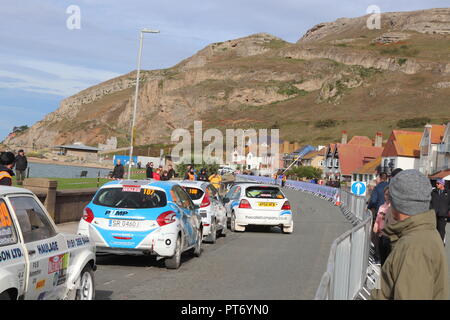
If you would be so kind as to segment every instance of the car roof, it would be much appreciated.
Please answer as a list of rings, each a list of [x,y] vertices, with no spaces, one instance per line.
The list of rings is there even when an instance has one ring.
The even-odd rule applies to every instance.
[[[262,184],[246,182],[240,182],[236,184],[239,185],[245,188],[252,187],[275,187],[279,189],[279,187],[278,185],[270,184]]]
[[[202,189],[207,187],[210,183],[205,181],[197,181],[187,180],[183,180],[178,182],[179,185],[189,187],[193,187],[202,188]]]
[[[22,194],[26,193],[27,194],[33,194],[33,192],[27,189],[15,187],[9,186],[0,186],[0,196],[2,196],[12,194],[18,194],[18,193]]]
[[[166,191],[170,191],[173,186],[178,185],[178,182],[174,181],[163,181],[150,179],[148,180],[115,180],[107,183],[102,186],[101,188],[109,187],[119,185],[131,185],[150,186],[157,187],[165,190]]]

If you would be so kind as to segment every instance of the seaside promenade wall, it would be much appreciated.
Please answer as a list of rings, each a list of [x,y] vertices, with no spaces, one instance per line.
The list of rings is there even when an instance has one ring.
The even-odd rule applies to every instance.
[[[77,221],[81,219],[84,207],[89,203],[97,190],[96,188],[69,190],[57,190],[57,181],[44,178],[31,178],[25,179],[23,187],[32,191],[44,205],[56,224]]]

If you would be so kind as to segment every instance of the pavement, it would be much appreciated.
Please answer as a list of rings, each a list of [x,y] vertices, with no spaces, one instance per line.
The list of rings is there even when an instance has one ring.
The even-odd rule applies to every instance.
[[[251,227],[243,233],[233,233],[228,229],[225,237],[220,237],[214,245],[203,243],[203,251],[201,257],[197,258],[187,253],[183,254],[181,267],[177,270],[167,270],[162,260],[158,261],[153,257],[143,256],[121,256],[109,255],[97,256],[98,269],[95,274],[96,288],[96,299],[200,299],[204,300],[213,299],[247,300],[252,299],[262,300],[267,299],[313,299],[327,265],[331,245],[334,239],[352,227],[337,207],[327,201],[296,191],[286,189],[285,192],[293,207],[295,228],[293,234],[282,234],[278,227],[269,228]],[[59,231],[76,233],[77,223],[58,224]]]

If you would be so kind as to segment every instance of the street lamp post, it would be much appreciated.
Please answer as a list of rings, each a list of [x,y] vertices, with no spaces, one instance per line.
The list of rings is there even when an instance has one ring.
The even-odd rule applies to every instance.
[[[134,138],[135,126],[135,122],[137,107],[139,84],[140,71],[142,51],[143,41],[143,34],[146,33],[158,33],[161,31],[157,30],[143,29],[140,32],[140,43],[138,57],[138,66],[137,70],[136,83],[134,103],[134,107],[132,120],[131,131],[130,152],[129,159],[128,174],[127,178],[130,179],[131,177],[131,168],[133,149]]]

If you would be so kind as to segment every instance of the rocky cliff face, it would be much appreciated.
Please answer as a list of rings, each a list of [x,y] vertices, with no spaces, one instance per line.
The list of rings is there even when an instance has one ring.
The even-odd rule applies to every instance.
[[[136,144],[167,143],[173,130],[177,128],[191,128],[194,120],[203,120],[205,126],[223,129],[237,125],[241,127],[281,127],[281,138],[311,143],[332,139],[340,129],[315,127],[317,120],[326,117],[337,119],[350,130],[355,129],[357,134],[364,134],[363,123],[368,129],[381,113],[387,115],[393,121],[382,123],[382,129],[388,132],[398,119],[409,115],[444,116],[449,114],[450,76],[450,9],[434,9],[423,11],[381,14],[382,29],[368,30],[366,24],[368,16],[351,19],[343,18],[334,22],[320,24],[311,29],[295,44],[286,42],[279,38],[263,33],[224,42],[211,44],[193,56],[168,69],[142,72],[138,110]],[[7,139],[3,142],[12,147],[36,144],[39,148],[80,141],[91,146],[105,142],[108,137],[118,136],[119,146],[128,144],[135,82],[135,71],[82,91],[62,101],[60,107],[20,135]],[[411,105],[410,98],[417,104]]]

